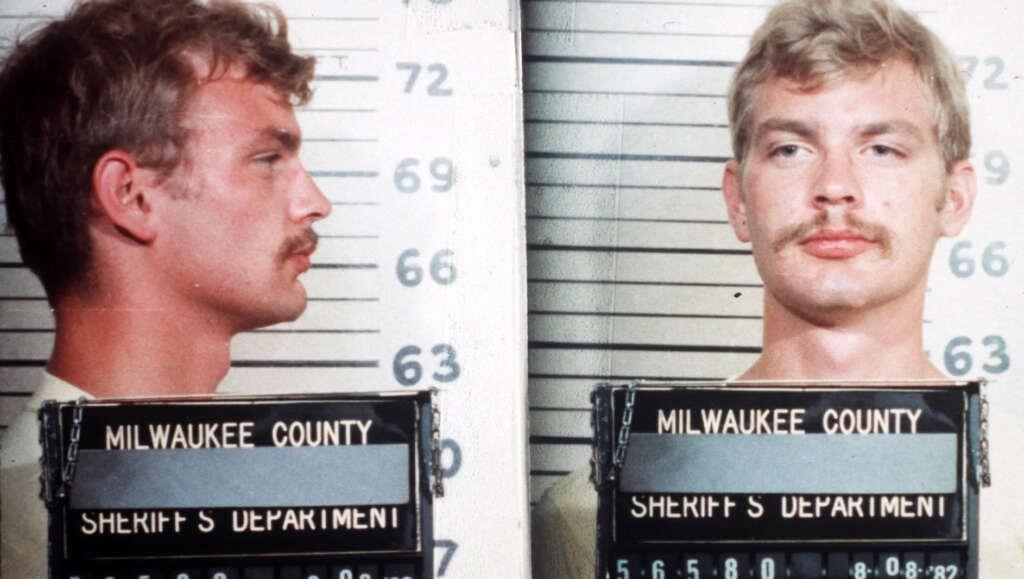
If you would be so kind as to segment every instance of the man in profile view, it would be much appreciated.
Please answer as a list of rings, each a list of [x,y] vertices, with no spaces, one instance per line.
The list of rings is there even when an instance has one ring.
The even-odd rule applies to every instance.
[[[970,132],[965,91],[955,58],[916,18],[886,0],[791,0],[774,8],[752,38],[749,50],[736,71],[729,91],[729,116],[734,159],[726,164],[722,187],[731,225],[741,242],[750,242],[764,289],[763,354],[737,380],[893,380],[945,378],[923,354],[922,319],[929,263],[938,238],[958,235],[970,216],[976,190],[974,170],[969,162]],[[539,578],[594,577],[596,495],[583,470],[552,487],[535,511],[534,569]]]
[[[332,208],[298,159],[301,135],[292,107],[309,101],[314,60],[291,52],[284,16],[276,9],[220,0],[203,3],[193,0],[96,0],[76,4],[67,16],[20,40],[0,71],[0,161],[8,215],[25,264],[39,277],[55,316],[55,343],[41,386],[3,438],[2,515],[2,577],[31,578],[46,576],[46,513],[39,497],[38,432],[35,414],[42,399],[212,393],[229,369],[229,340],[239,332],[299,317],[306,305],[306,291],[297,277],[307,270],[318,240],[310,225],[327,216]]]

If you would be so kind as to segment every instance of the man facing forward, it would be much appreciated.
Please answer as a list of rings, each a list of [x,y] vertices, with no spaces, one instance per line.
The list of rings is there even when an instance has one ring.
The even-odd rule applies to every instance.
[[[292,108],[309,100],[314,60],[291,53],[284,17],[275,9],[250,7],[231,1],[154,0],[99,0],[77,4],[66,18],[49,24],[16,46],[0,73],[0,158],[8,215],[26,265],[40,278],[56,320],[55,346],[42,385],[3,439],[3,577],[44,577],[46,514],[38,497],[38,439],[35,411],[44,398],[212,393],[229,369],[229,340],[238,332],[299,317],[306,305],[306,293],[297,276],[308,269],[317,238],[310,225],[329,214],[331,208],[298,159],[301,136]]]
[[[939,237],[957,235],[969,218],[976,190],[974,170],[968,161],[970,134],[964,86],[954,58],[918,20],[886,0],[793,0],[776,6],[753,36],[748,53],[738,67],[729,92],[729,115],[734,157],[725,167],[723,191],[731,224],[739,240],[750,243],[765,292],[762,356],[739,380],[892,380],[944,378],[923,354],[922,321],[927,272],[935,244]],[[550,489],[534,513],[534,572],[545,579],[594,577],[596,498],[585,468]]]
[[[928,267],[938,237],[957,235],[968,220],[976,191],[975,174],[969,161],[970,135],[966,98],[955,60],[929,31],[900,9],[882,2],[817,1],[779,6],[769,16],[736,74],[730,94],[729,113],[735,159],[726,165],[723,190],[731,224],[740,241],[750,242],[765,292],[762,356],[740,379],[880,379],[945,378],[923,354],[922,321]],[[814,38],[803,27],[816,19],[832,25]],[[870,17],[872,25],[860,30],[850,28]],[[847,27],[849,37],[838,37]]]

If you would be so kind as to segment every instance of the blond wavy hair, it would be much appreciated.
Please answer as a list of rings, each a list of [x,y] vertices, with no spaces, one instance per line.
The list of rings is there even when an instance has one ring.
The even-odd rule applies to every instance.
[[[947,171],[957,162],[969,157],[971,143],[969,117],[964,83],[957,61],[936,36],[914,16],[888,0],[788,0],[773,8],[751,39],[748,52],[734,73],[729,92],[729,121],[734,157],[742,163],[750,141],[750,121],[755,91],[760,83],[773,78],[792,79],[811,91],[843,76],[850,72],[875,68],[892,59],[904,58],[912,63],[920,79],[933,98],[936,134]]]

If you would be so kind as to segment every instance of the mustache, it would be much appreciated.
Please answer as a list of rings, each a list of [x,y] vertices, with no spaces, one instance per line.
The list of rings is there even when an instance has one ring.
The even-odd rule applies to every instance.
[[[277,255],[277,259],[279,263],[284,263],[288,258],[297,253],[312,253],[317,248],[319,235],[311,228],[309,228],[296,235],[286,239],[282,244]]]
[[[841,218],[833,219],[828,212],[820,212],[813,219],[786,227],[779,231],[772,241],[772,251],[778,252],[791,243],[797,243],[811,235],[816,231],[823,228],[848,230],[869,240],[878,243],[882,250],[883,254],[888,255],[892,246],[892,233],[887,227],[881,224],[866,221],[850,213],[843,213]]]

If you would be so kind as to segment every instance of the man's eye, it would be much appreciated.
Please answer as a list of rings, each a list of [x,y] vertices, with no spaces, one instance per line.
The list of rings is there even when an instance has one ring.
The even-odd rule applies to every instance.
[[[898,152],[894,149],[886,145],[879,144],[875,144],[870,147],[871,153],[877,156],[891,156],[896,154]]]
[[[277,153],[270,153],[256,157],[256,161],[268,165],[272,165],[281,159],[281,155]]]
[[[773,150],[773,155],[783,157],[792,157],[796,155],[799,151],[799,146],[791,144],[786,144],[778,147]]]

